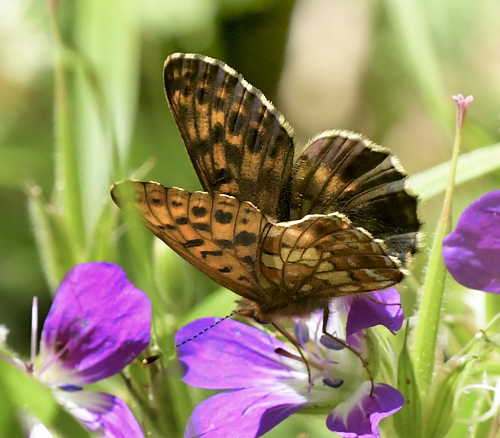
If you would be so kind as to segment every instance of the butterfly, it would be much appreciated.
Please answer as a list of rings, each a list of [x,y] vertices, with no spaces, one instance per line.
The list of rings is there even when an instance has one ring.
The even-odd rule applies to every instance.
[[[384,289],[401,281],[411,255],[416,251],[420,223],[417,217],[417,197],[407,188],[407,176],[397,159],[388,150],[353,132],[338,130],[325,132],[313,138],[301,153],[297,150],[291,127],[264,95],[234,70],[219,60],[196,54],[173,54],[167,58],[164,68],[164,85],[169,106],[204,190],[191,193],[180,188],[167,187],[155,182],[126,181],[116,183],[111,190],[112,199],[120,208],[137,212],[144,224],[177,253],[218,283],[241,296],[238,313],[264,323],[273,323],[281,319],[306,316],[316,310],[326,310],[330,301],[336,297]]]

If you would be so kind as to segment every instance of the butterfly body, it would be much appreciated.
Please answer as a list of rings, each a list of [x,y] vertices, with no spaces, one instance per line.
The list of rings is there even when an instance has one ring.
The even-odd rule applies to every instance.
[[[383,289],[401,281],[408,259],[415,250],[420,224],[416,215],[416,197],[406,189],[406,175],[397,161],[386,149],[374,144],[361,135],[339,130],[323,133],[312,140],[294,161],[295,147],[291,129],[282,116],[260,92],[222,62],[199,55],[174,54],[167,59],[164,72],[167,100],[205,192],[191,192],[151,182],[128,181],[114,184],[111,195],[119,207],[138,212],[145,225],[180,255],[220,284],[232,290],[244,298],[239,304],[240,313],[262,322],[271,322],[284,318],[305,316],[316,310],[325,309],[334,297]]]

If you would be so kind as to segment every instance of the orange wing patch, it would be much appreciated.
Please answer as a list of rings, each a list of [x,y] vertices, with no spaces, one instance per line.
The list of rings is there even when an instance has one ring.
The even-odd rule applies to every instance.
[[[126,181],[114,185],[111,191],[115,203],[125,210],[138,211],[143,223],[157,236],[184,258],[221,285],[233,290],[242,296],[254,300],[259,289],[256,272],[256,262],[258,258],[259,245],[261,233],[267,222],[258,209],[248,202],[241,202],[228,195],[212,195],[202,192],[190,193],[180,188],[167,188],[158,183],[133,181]]]

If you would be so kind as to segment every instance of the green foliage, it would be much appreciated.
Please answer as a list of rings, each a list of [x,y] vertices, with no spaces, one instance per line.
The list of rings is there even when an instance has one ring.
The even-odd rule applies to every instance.
[[[408,347],[408,334],[409,330],[407,324],[404,344],[398,360],[398,379],[397,388],[403,395],[405,399],[405,407],[395,414],[394,419],[395,428],[400,436],[410,438],[417,438],[422,436],[422,403],[416,375],[410,353]]]
[[[20,426],[17,422],[20,412],[24,412],[25,415],[29,414],[37,418],[52,431],[63,436],[71,436],[77,438],[89,438],[93,436],[59,404],[55,399],[50,388],[36,381],[30,376],[6,362],[0,361],[0,388],[2,388],[2,394],[7,395],[2,412],[4,421],[0,422],[0,430],[7,432],[4,436],[16,438],[21,438],[25,436],[20,430]]]
[[[335,30],[325,24],[322,39],[313,40],[327,4],[302,14],[307,2],[268,0],[149,0],[92,0],[32,2],[23,0],[0,36],[0,47],[10,47],[17,57],[0,50],[0,197],[3,213],[0,218],[0,322],[10,329],[8,346],[26,356],[29,343],[30,304],[33,295],[41,296],[41,308],[46,310],[63,275],[76,263],[94,260],[110,260],[123,266],[132,281],[150,295],[154,311],[151,355],[162,350],[165,354],[158,362],[147,367],[134,363],[124,372],[125,384],[107,383],[129,402],[152,436],[181,437],[190,412],[210,392],[187,387],[178,379],[172,342],[177,328],[201,316],[226,316],[234,307],[235,295],[211,281],[156,240],[138,222],[119,212],[110,199],[109,188],[117,180],[132,178],[148,179],[194,191],[200,187],[165,102],[162,86],[162,64],[173,51],[199,52],[225,60],[274,101],[282,102],[300,133],[310,132],[302,123],[310,106],[323,97],[330,83],[335,83],[351,59],[337,59],[338,72],[316,77],[306,61],[286,90],[279,82],[282,71],[293,67],[304,51],[321,65],[336,58],[335,45],[327,37]],[[498,349],[470,344],[472,339],[500,310],[500,298],[468,291],[445,279],[439,243],[466,205],[483,193],[498,188],[500,160],[498,137],[498,60],[492,55],[500,51],[497,27],[500,7],[492,0],[452,1],[385,0],[363,8],[364,25],[352,25],[343,31],[346,47],[366,32],[363,48],[369,54],[359,68],[359,83],[349,98],[354,101],[347,127],[362,132],[394,150],[411,175],[410,184],[421,198],[420,214],[427,234],[405,287],[401,288],[406,317],[419,316],[407,335],[390,339],[374,330],[372,347],[375,372],[403,392],[408,405],[394,417],[394,427],[401,437],[483,437],[495,430],[499,415],[477,421],[491,406],[491,399],[484,391],[463,389],[484,379],[492,387],[499,378]],[[65,436],[89,436],[55,401],[50,390],[0,360],[0,388],[3,398],[0,420],[0,436],[22,436],[15,413],[25,409]],[[454,104],[449,97],[460,92],[475,95],[463,132],[462,156],[451,159]],[[283,423],[265,436],[332,436],[321,420],[297,416]],[[309,26],[299,36],[305,46],[286,45],[300,20]],[[456,187],[451,205],[450,171],[456,167]],[[334,94],[327,97],[339,107],[349,104]],[[305,92],[306,98],[294,108],[293,97]],[[483,314],[471,305],[471,296],[485,308]],[[390,344],[401,347],[397,364]],[[328,128],[343,128],[327,118]],[[443,193],[449,190],[441,219]],[[338,9],[348,23],[350,11]]]

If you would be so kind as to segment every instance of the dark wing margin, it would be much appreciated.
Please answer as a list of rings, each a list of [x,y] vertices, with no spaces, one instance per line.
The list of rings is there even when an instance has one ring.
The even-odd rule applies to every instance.
[[[383,239],[387,247],[388,253],[397,257],[404,263],[410,255],[416,251],[419,236],[418,231],[421,225],[417,217],[417,197],[407,187],[407,176],[399,162],[387,149],[377,145],[361,135],[346,131],[328,131],[314,138],[300,155],[294,167],[294,177],[292,189],[291,212],[292,219],[298,219],[308,214],[326,214],[338,211],[346,215],[356,226],[364,228],[377,238]]]
[[[199,54],[173,54],[167,58],[164,68],[164,84],[167,99],[172,113],[204,190],[212,194],[219,193],[231,195],[242,201],[250,201],[271,219],[282,221],[289,219],[289,207],[294,150],[292,130],[283,117],[265,97],[261,92],[246,81],[234,70],[220,61]]]
[[[256,276],[256,269],[261,231],[267,222],[258,209],[247,202],[241,202],[233,197],[225,195],[213,195],[202,192],[190,193],[180,188],[167,188],[158,183],[134,181],[126,181],[114,184],[111,190],[111,195],[115,203],[124,210],[138,213],[144,225],[182,257],[218,283],[245,298],[252,300],[257,299],[260,290]]]

